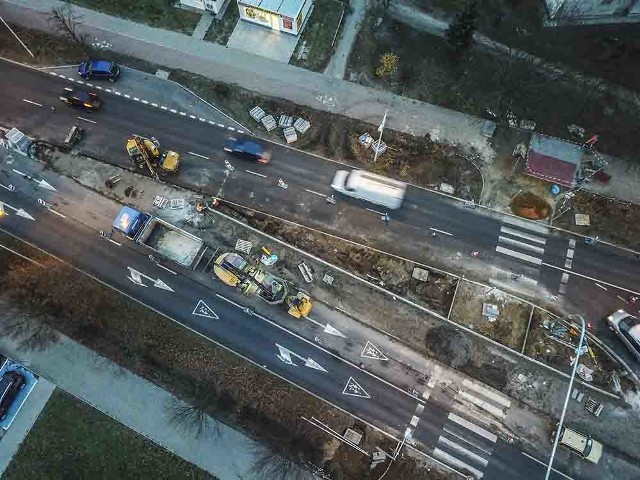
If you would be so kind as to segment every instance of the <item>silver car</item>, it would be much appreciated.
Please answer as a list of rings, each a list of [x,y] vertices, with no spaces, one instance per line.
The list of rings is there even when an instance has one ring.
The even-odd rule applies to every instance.
[[[613,332],[617,334],[629,350],[633,353],[636,358],[640,361],[640,323],[637,318],[622,310],[618,310],[606,318],[609,327]]]

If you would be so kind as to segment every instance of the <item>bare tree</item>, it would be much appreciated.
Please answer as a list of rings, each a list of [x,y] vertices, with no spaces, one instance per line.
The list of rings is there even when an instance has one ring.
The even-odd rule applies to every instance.
[[[17,309],[5,309],[5,314],[1,317],[0,322],[4,334],[17,341],[20,347],[26,350],[37,350],[41,351],[45,350],[58,341],[59,337],[57,332],[46,324],[42,316],[26,313]]]
[[[71,5],[67,1],[65,3],[59,6],[52,8],[50,21],[53,23],[58,33],[69,38],[75,42],[83,46],[87,44],[87,35],[80,33],[81,21],[81,16],[76,13]]]
[[[291,456],[291,452],[278,451],[282,448],[273,448],[273,446],[255,443],[254,450],[256,457],[251,469],[252,473],[258,478],[266,478],[276,480],[307,480],[310,476],[308,471],[303,465],[303,459]],[[288,451],[290,446],[294,448],[298,445],[293,444],[293,440],[285,445],[279,445]]]
[[[168,417],[170,423],[183,431],[192,433],[198,438],[209,434],[220,435],[220,425],[218,421],[213,415],[232,410],[235,406],[235,399],[217,382],[196,382],[187,379],[181,390],[186,392],[186,401],[175,398],[167,405]]]

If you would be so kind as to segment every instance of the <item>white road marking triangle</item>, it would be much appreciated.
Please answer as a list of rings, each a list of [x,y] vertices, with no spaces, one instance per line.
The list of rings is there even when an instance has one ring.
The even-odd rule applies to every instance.
[[[219,319],[219,317],[203,300],[199,300],[199,301],[192,313],[193,315],[200,316],[213,319]]]
[[[346,336],[336,329],[329,324],[327,324],[324,329],[324,332],[329,334],[346,338]]]
[[[351,377],[350,377],[342,393],[346,395],[354,396],[364,398],[371,398],[369,394]]]
[[[361,357],[380,360],[388,361],[388,357],[381,352],[376,346],[369,341],[368,340],[361,354]]]
[[[305,366],[311,368],[327,373],[327,370],[316,362],[311,358],[309,357],[305,362]]]

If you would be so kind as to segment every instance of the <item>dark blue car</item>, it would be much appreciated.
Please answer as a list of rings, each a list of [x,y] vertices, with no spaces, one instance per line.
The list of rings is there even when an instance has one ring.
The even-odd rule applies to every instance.
[[[94,60],[83,61],[78,68],[78,72],[81,77],[85,79],[106,79],[110,81],[116,81],[120,75],[120,68],[113,62],[102,60]]]
[[[271,158],[271,152],[267,151],[259,144],[255,142],[243,139],[228,138],[223,148],[224,151],[239,158],[264,164],[268,163]]]

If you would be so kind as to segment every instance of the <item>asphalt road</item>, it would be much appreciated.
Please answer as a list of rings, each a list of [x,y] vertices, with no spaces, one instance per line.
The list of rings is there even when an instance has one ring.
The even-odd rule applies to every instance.
[[[250,359],[254,362],[369,423],[401,438],[419,405],[425,406],[413,436],[430,455],[437,446],[443,450],[441,437],[444,428],[456,429],[449,420],[452,411],[445,404],[431,400],[425,401],[411,395],[331,353],[315,343],[291,332],[262,316],[248,311],[231,297],[227,287],[216,283],[202,284],[190,278],[176,265],[177,275],[172,275],[149,261],[147,250],[123,239],[123,243],[118,245],[101,238],[96,231],[68,217],[62,217],[42,207],[39,198],[51,203],[57,200],[69,205],[76,204],[78,209],[89,209],[97,203],[89,192],[83,197],[84,205],[76,199],[34,188],[33,182],[10,174],[11,182],[18,188],[14,193],[0,187],[0,199],[9,215],[0,218],[0,229],[22,238],[67,261],[73,260],[75,265],[109,285],[166,315],[185,326]],[[490,442],[484,437],[467,433],[464,440],[471,451],[491,452],[486,461],[485,478],[512,479],[514,470],[520,472],[519,478],[541,478],[543,467],[504,441]],[[207,316],[193,314],[202,300],[213,313]],[[130,279],[130,268],[140,272],[145,286],[138,285]],[[278,344],[290,352],[292,362],[283,362]],[[34,216],[32,220],[15,215],[15,209],[22,209]],[[152,286],[155,279],[161,279],[172,291]],[[12,165],[28,171],[28,165],[13,161]],[[311,358],[315,367],[305,366],[305,360]]]

